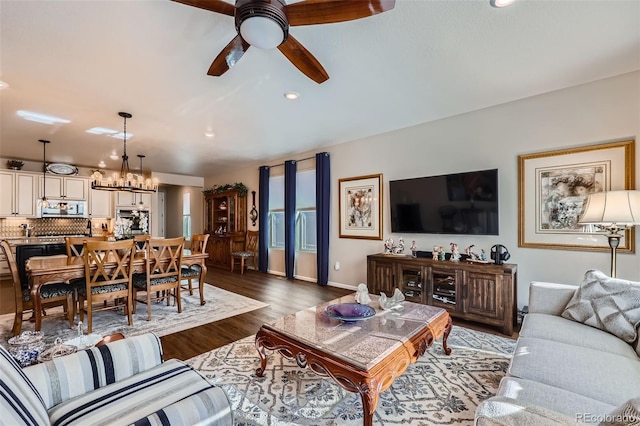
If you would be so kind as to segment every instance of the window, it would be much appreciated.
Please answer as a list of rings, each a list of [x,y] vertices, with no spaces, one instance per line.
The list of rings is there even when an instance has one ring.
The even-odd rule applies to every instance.
[[[316,180],[315,169],[298,171],[296,178],[296,250],[315,253],[317,249],[316,220]]]
[[[183,210],[182,233],[185,239],[189,240],[191,237],[191,226],[190,203],[190,193],[186,192],[183,195]]]

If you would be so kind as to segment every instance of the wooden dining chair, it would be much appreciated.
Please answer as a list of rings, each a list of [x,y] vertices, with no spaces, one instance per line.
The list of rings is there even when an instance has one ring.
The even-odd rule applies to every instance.
[[[150,238],[147,245],[146,264],[146,274],[134,274],[133,284],[134,313],[136,309],[137,302],[146,303],[148,320],[151,320],[151,301],[166,299],[168,307],[173,296],[179,313],[182,312],[182,307],[180,295],[181,263],[184,246],[184,237],[166,239],[158,238]],[[138,298],[138,293],[146,293],[146,297],[142,299]]]
[[[24,288],[21,284],[18,268],[14,255],[7,240],[1,240],[0,246],[6,258],[12,278],[13,287],[15,298],[15,313],[13,326],[12,330],[13,336],[20,335],[24,313],[33,312],[33,304],[29,287]],[[43,308],[48,308],[62,305],[64,309],[64,315],[66,315],[69,321],[70,328],[74,327],[75,308],[74,299],[74,287],[65,283],[51,283],[43,285],[40,289],[40,296]]]
[[[233,272],[235,263],[238,262],[240,263],[241,274],[245,273],[244,272],[246,261],[247,259],[251,259],[253,268],[256,269],[257,261],[256,261],[258,254],[258,238],[259,234],[258,231],[247,231],[245,241],[245,245],[244,250],[231,253],[231,272]]]
[[[70,260],[74,257],[82,257],[83,253],[84,241],[106,241],[108,236],[86,236],[70,237],[68,236],[63,239],[65,239],[66,251],[68,259]]]
[[[181,285],[181,290],[189,290],[189,295],[193,295],[193,280],[197,279],[199,285],[201,279],[206,278],[201,276],[202,274],[202,267],[199,265],[193,265],[189,266],[183,266],[181,272],[181,278],[187,280],[187,285]],[[190,249],[191,253],[206,253],[207,248],[207,244],[210,234],[194,234],[191,238],[191,244]]]
[[[133,237],[136,247],[136,251],[141,252],[143,252],[147,250],[147,246],[148,242],[151,237],[149,234],[143,234],[141,235],[135,235],[134,238]]]
[[[107,241],[86,241],[85,244],[83,257],[85,269],[85,287],[78,290],[80,321],[84,321],[84,314],[87,313],[87,333],[92,333],[92,326],[93,312],[120,308],[116,305],[103,304],[100,308],[95,304],[106,301],[123,300],[129,326],[133,326],[132,307],[132,286],[133,264],[135,251],[133,239],[113,242]]]

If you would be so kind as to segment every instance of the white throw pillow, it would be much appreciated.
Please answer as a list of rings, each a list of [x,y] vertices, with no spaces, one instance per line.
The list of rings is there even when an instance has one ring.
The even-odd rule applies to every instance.
[[[637,329],[640,324],[640,283],[609,277],[605,274],[597,270],[588,270],[583,281],[563,311],[562,317],[582,323],[608,332],[629,343],[633,343],[637,336]]]

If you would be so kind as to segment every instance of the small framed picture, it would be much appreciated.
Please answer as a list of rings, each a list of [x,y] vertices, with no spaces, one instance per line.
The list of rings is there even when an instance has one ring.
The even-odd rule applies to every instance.
[[[382,173],[364,176],[339,179],[339,206],[340,238],[349,238],[382,240],[383,236],[382,231]]]

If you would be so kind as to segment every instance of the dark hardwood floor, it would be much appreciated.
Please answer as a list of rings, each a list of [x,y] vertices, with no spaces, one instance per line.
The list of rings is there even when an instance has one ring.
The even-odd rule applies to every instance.
[[[206,282],[220,288],[269,304],[270,306],[170,335],[161,337],[165,359],[175,358],[184,360],[256,333],[263,324],[272,322],[281,317],[354,292],[353,291],[327,286],[319,286],[314,283],[297,280],[290,280],[272,275],[248,270],[244,275],[213,267],[208,269]]]

